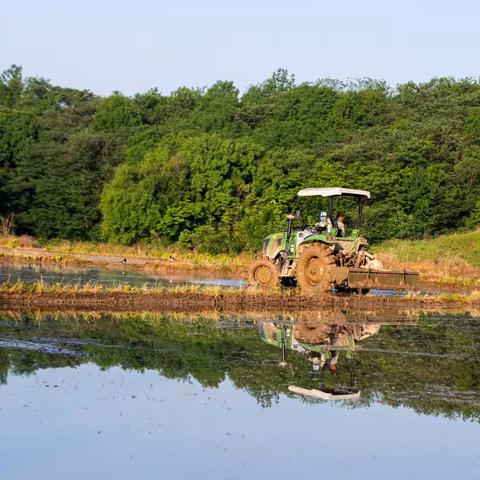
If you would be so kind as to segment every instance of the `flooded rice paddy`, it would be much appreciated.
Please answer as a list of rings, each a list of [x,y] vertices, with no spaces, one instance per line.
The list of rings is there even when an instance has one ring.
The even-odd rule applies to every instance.
[[[114,478],[301,478],[325,471],[341,478],[478,478],[480,471],[480,319],[470,314],[359,313],[334,310],[300,315],[293,313],[272,317],[259,314],[240,316],[212,312],[201,316],[161,314],[0,314],[0,421],[3,441],[0,445],[0,477],[6,479],[43,478],[55,479]],[[293,393],[297,386],[304,394]]]
[[[480,478],[480,318],[477,313],[441,313],[414,311],[364,311],[332,307],[328,310],[285,312],[281,314],[212,312],[196,313],[86,313],[26,311],[0,312],[0,479],[66,479],[197,478],[214,479],[301,478],[331,474],[343,479],[386,478]],[[134,271],[0,266],[0,282],[97,283],[106,286],[178,285],[192,282],[240,287],[244,282],[225,278],[204,278],[190,274],[148,276]]]
[[[43,282],[47,285],[56,284],[84,285],[88,283],[97,284],[106,287],[115,287],[127,285],[136,287],[149,286],[164,286],[187,285],[192,284],[209,286],[216,285],[226,287],[239,287],[246,286],[246,280],[222,277],[222,274],[206,277],[205,273],[188,272],[154,273],[145,273],[129,269],[120,269],[116,270],[91,268],[65,267],[58,267],[24,266],[0,264],[0,284],[5,282],[14,283],[18,281],[29,283]]]

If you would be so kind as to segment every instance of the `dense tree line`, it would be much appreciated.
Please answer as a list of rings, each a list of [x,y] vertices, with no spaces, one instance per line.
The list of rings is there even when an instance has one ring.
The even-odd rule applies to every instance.
[[[347,83],[325,80],[298,85],[285,70],[276,71],[271,78],[241,94],[232,82],[222,81],[204,89],[180,88],[168,96],[155,90],[129,97],[116,93],[103,99],[90,92],[58,87],[41,78],[24,78],[20,67],[13,66],[0,76],[0,217],[15,213],[14,231],[44,238],[105,240],[123,243],[154,241],[216,252],[258,248],[264,235],[284,226],[286,212],[303,207],[294,194],[301,187],[334,185],[370,189],[374,200],[366,209],[365,229],[371,240],[423,237],[480,224],[480,82],[473,80],[436,79],[424,84],[407,83],[392,89],[382,81],[366,80]],[[350,205],[341,205],[350,214]]]

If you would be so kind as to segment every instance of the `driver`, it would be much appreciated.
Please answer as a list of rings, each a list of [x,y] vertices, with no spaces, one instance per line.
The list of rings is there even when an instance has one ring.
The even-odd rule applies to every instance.
[[[338,213],[335,220],[335,225],[337,229],[337,236],[344,237],[345,237],[345,215],[342,213]]]

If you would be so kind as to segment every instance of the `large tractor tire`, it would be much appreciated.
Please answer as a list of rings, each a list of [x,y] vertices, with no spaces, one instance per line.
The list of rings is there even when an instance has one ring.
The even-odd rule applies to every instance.
[[[327,247],[319,243],[313,243],[304,247],[299,255],[296,270],[297,282],[301,289],[302,293],[309,295],[318,294],[323,294],[331,290],[334,280],[332,272],[335,267],[335,258],[331,250]]]
[[[267,258],[261,258],[254,261],[250,267],[248,274],[248,284],[251,285],[263,287],[274,287],[280,285],[280,280],[278,271],[277,267],[273,261]]]

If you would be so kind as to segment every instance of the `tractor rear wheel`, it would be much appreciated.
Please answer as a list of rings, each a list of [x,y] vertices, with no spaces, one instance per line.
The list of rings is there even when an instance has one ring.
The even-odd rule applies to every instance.
[[[278,271],[277,267],[273,261],[267,258],[259,258],[253,262],[249,269],[248,276],[248,284],[263,287],[274,287],[280,285],[280,280]]]
[[[296,269],[297,279],[299,285],[301,289],[302,293],[311,295],[324,293],[331,290],[334,280],[331,274],[335,266],[335,258],[332,251],[324,245],[319,243],[313,243],[304,247],[299,255]]]

